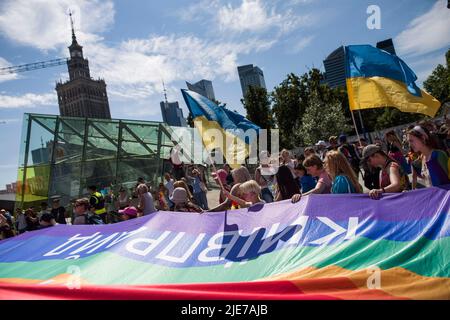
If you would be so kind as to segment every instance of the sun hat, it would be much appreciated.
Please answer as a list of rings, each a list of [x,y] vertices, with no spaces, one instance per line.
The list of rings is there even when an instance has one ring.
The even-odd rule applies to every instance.
[[[181,203],[183,203],[187,201],[187,193],[185,189],[180,187],[176,188],[175,188],[170,199],[170,200],[176,204]]]
[[[131,207],[127,207],[122,210],[118,210],[119,214],[124,214],[132,217],[136,217],[137,215],[137,209],[133,206],[129,206]]]

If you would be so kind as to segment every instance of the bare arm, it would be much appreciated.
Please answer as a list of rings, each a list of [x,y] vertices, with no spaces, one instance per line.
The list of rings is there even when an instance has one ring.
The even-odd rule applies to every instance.
[[[301,195],[306,196],[310,194],[321,194],[324,190],[326,186],[324,183],[319,181],[316,185],[315,188]]]

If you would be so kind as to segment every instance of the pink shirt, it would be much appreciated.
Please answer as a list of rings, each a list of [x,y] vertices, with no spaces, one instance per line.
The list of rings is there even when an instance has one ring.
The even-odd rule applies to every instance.
[[[329,175],[325,171],[320,174],[318,181],[318,183],[321,183],[325,185],[325,189],[322,192],[322,194],[327,194],[331,193],[332,180],[331,179]]]

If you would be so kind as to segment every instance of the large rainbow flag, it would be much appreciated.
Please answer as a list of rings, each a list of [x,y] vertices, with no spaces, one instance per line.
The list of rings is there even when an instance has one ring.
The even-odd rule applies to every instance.
[[[259,205],[246,209],[204,214],[173,212],[162,212],[112,225],[88,226],[61,225],[28,233],[0,242],[0,299],[284,299],[450,299],[450,244],[449,191],[437,188],[429,188],[405,193],[384,195],[381,200],[371,200],[365,195],[309,195],[294,205],[288,201]]]

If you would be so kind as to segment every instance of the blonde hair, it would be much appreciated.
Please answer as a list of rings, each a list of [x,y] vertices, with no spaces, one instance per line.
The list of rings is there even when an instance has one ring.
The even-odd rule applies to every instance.
[[[149,189],[147,185],[145,184],[139,184],[136,189],[137,192],[140,193],[145,193],[149,192]]]
[[[247,181],[251,180],[251,176],[247,168],[243,166],[240,167],[231,171],[232,176],[234,181],[234,183],[243,183]]]
[[[357,193],[362,193],[362,189],[359,183],[356,175],[350,164],[346,158],[341,152],[337,151],[328,151],[325,158],[327,170],[333,180],[339,175],[343,175],[348,178],[355,189]]]
[[[259,195],[261,191],[261,188],[258,183],[254,180],[249,180],[239,185],[240,192],[243,194],[247,194],[253,192],[257,195]]]

